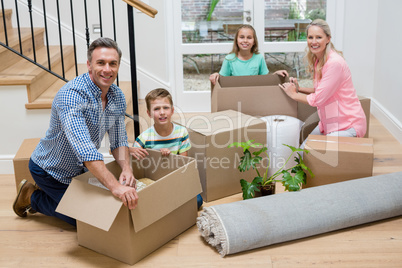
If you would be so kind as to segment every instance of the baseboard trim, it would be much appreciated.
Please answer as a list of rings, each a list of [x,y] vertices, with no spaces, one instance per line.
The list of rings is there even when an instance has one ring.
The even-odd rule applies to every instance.
[[[378,119],[389,132],[402,144],[402,123],[394,116],[383,106],[377,101],[375,99],[371,99],[371,114]]]
[[[14,174],[14,171],[13,160],[15,156],[16,155],[0,155],[0,174]],[[108,153],[105,153],[103,154],[105,163],[108,163],[114,160],[113,156]]]

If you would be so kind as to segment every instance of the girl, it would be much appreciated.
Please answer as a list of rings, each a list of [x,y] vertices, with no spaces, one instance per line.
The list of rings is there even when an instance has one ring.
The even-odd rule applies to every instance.
[[[265,75],[269,73],[265,60],[263,55],[259,54],[258,49],[258,42],[254,28],[250,25],[245,24],[241,26],[237,31],[235,36],[232,50],[225,58],[219,73],[214,73],[210,75],[210,80],[213,85],[215,85],[219,75],[226,76],[238,76],[261,75]],[[280,70],[274,73],[283,76],[288,76],[287,70]]]
[[[366,132],[366,118],[352,82],[351,74],[348,66],[343,57],[341,52],[337,51],[331,41],[331,33],[328,25],[324,20],[318,19],[312,22],[307,28],[307,53],[306,58],[308,62],[308,71],[313,74],[314,82],[314,88],[300,88],[296,78],[290,78],[290,82],[279,85],[286,93],[290,97],[295,100],[306,103],[317,108],[320,121],[318,125],[311,134],[316,135],[342,136],[353,137],[363,137]]]

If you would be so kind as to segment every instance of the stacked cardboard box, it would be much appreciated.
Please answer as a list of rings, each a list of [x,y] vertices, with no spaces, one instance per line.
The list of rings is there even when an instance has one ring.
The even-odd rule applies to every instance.
[[[303,159],[304,163],[314,172],[314,179],[308,173],[307,182],[302,188],[305,188],[322,185],[354,179],[372,176],[373,166],[373,138],[335,137],[319,135],[309,135],[305,147],[311,153],[304,154]]]
[[[35,138],[31,139],[25,139],[21,145],[18,151],[13,160],[14,172],[16,185],[16,189],[17,189],[20,182],[24,179],[32,183],[35,183],[32,177],[28,166],[30,158],[32,153],[36,147],[40,140],[40,138]]]
[[[245,179],[250,181],[257,175],[253,169],[241,174],[237,168],[242,154],[242,148],[228,148],[228,145],[234,142],[246,142],[249,140],[254,140],[259,143],[266,144],[266,122],[253,116],[246,115],[236,111],[229,110],[219,112],[202,115],[185,117],[183,121],[176,121],[176,123],[181,124],[187,128],[192,146],[189,152],[189,156],[193,157],[197,160],[200,177],[203,190],[202,194],[204,201],[208,202],[241,192],[240,179]]]

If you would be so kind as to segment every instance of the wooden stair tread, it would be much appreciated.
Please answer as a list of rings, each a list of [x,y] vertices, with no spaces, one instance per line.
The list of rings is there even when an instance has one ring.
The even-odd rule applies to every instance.
[[[12,47],[19,52],[20,52],[19,47],[19,38],[18,29],[16,28],[12,28],[7,30],[8,44],[11,48]],[[32,38],[31,35],[31,28],[27,28],[23,27],[25,28],[20,28],[21,40],[23,42]],[[35,27],[33,28],[34,32],[34,36],[36,36],[40,34],[43,34],[45,30],[42,28]],[[5,43],[5,38],[4,34],[0,36],[0,41],[4,43]],[[0,51],[7,50],[6,48],[2,47],[1,47]],[[1,25],[3,25],[2,23],[1,21]],[[38,41],[37,39],[35,42]]]
[[[0,75],[21,75],[25,74],[30,75],[37,75],[44,70],[32,63],[22,58],[20,60],[8,68],[0,72]],[[51,65],[55,65],[57,63],[61,61],[59,46],[50,46],[49,49],[50,55]],[[46,47],[43,47],[37,50],[37,55],[36,59],[38,63],[46,67],[48,66],[48,62],[47,53]],[[63,46],[63,52],[65,58],[73,53],[73,46]]]

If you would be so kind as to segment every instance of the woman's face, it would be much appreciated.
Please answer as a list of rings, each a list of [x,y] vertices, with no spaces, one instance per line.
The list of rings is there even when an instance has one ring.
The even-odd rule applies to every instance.
[[[317,58],[322,58],[325,52],[326,47],[329,43],[331,38],[327,36],[322,28],[318,26],[310,26],[308,30],[307,39],[307,43],[310,50]]]

